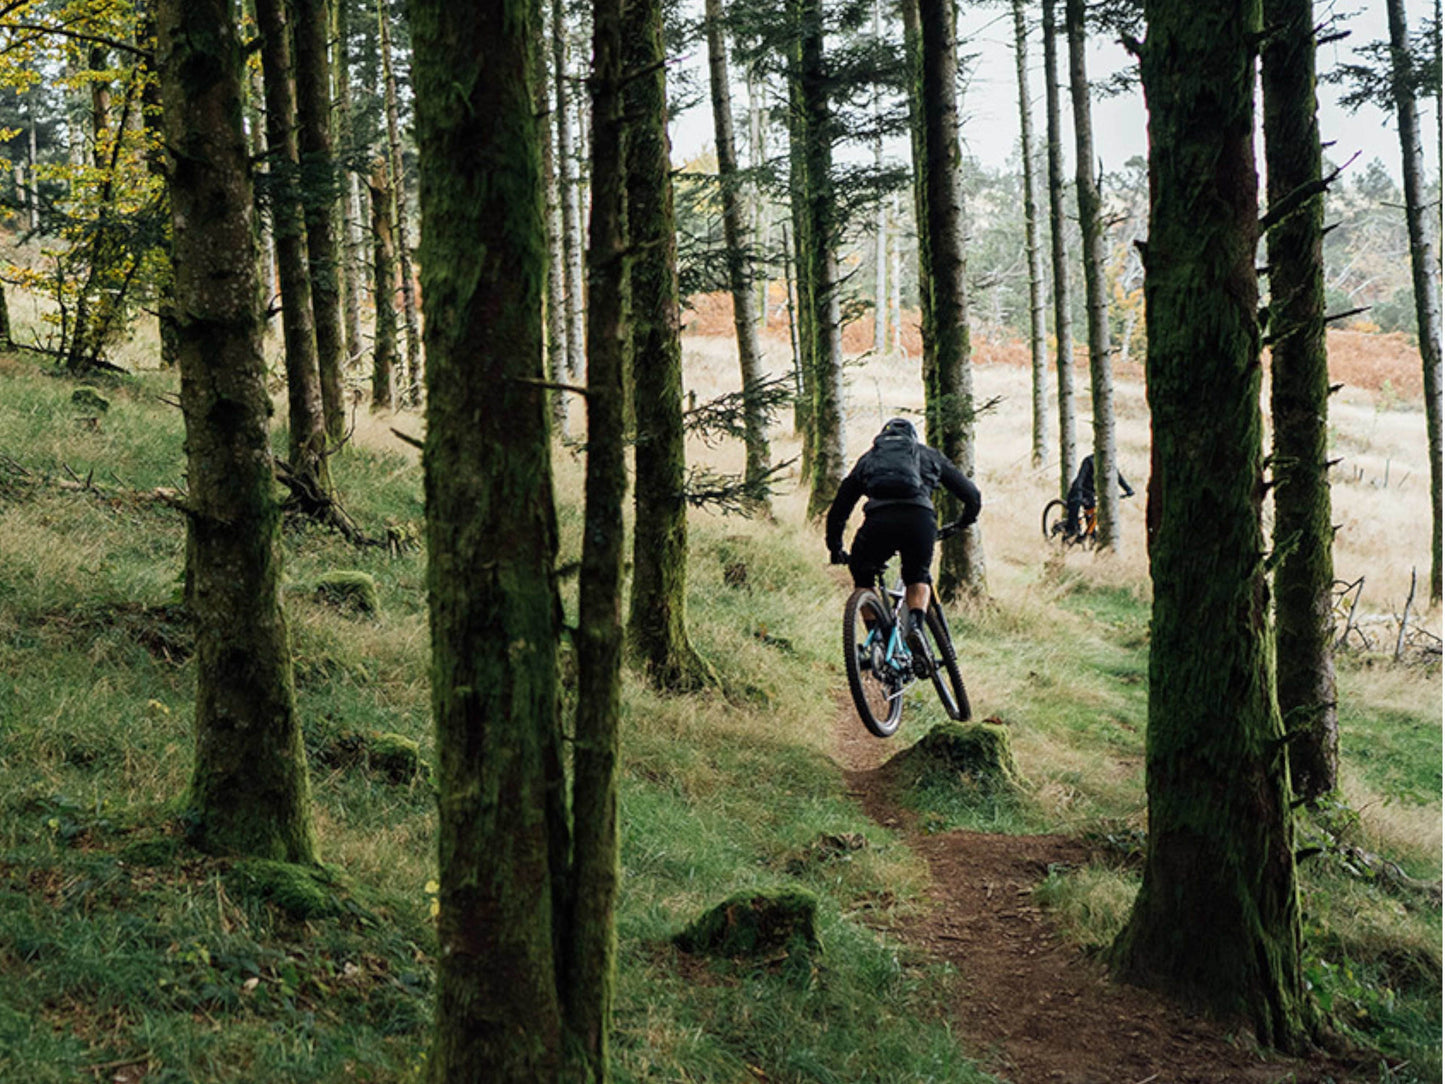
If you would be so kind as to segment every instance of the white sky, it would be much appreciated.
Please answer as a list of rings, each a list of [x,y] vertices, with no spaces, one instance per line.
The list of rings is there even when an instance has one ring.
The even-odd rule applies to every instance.
[[[1019,130],[1011,9],[964,7],[960,12],[960,36],[963,52],[978,54],[965,91],[962,133],[966,152],[990,168],[1002,168],[1017,154]],[[1322,84],[1319,88],[1321,136],[1336,143],[1325,152],[1332,161],[1341,163],[1360,152],[1353,169],[1359,169],[1377,157],[1397,182],[1401,174],[1401,158],[1393,117],[1369,105],[1350,115],[1336,104],[1337,87]],[[1146,113],[1140,92],[1093,102],[1095,151],[1105,172],[1119,170],[1129,158],[1147,152]],[[676,119],[673,129],[674,159],[680,163],[712,145],[711,109],[706,100],[705,50],[701,47],[679,61],[685,66],[698,68],[705,101]],[[1318,67],[1323,71],[1353,59],[1353,49],[1387,36],[1382,0],[1346,0],[1371,3],[1374,7],[1343,20],[1352,36],[1321,48]],[[1093,40],[1087,62],[1090,80],[1100,81],[1133,61],[1116,41]],[[1044,133],[1042,47],[1036,28],[1030,35],[1029,56],[1036,139]],[[1436,134],[1439,121],[1432,102],[1422,102],[1422,139],[1430,173],[1439,171]],[[1067,162],[1072,156],[1072,131],[1069,116],[1067,87],[1062,89]],[[1407,0],[1407,13],[1413,28],[1425,12],[1421,0]],[[901,139],[888,153],[906,161],[907,146]],[[744,99],[735,91],[735,109]],[[1060,53],[1061,68],[1066,64],[1066,51]]]

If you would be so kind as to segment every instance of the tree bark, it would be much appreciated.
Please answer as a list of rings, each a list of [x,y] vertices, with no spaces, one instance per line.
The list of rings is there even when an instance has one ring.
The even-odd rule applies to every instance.
[[[1065,6],[1070,62],[1070,79],[1076,146],[1076,186],[1082,239],[1090,365],[1096,498],[1097,546],[1102,549],[1117,550],[1120,542],[1118,525],[1119,491],[1108,317],[1108,299],[1104,268],[1105,258],[1100,197],[1094,169],[1090,91],[1085,64],[1084,0],[1066,0]]]
[[[375,306],[372,377],[372,410],[392,409],[395,404],[395,371],[397,367],[397,337],[394,304],[396,267],[391,215],[393,204],[385,159],[378,157],[367,186],[370,194]]]
[[[405,383],[399,394],[406,402],[414,405],[420,403],[424,378],[422,349],[419,338],[417,311],[409,238],[407,186],[401,144],[394,58],[384,0],[378,0],[379,36],[385,93],[387,140],[394,206],[393,215],[396,256],[401,279],[402,308],[405,354]]]
[[[1146,778],[1149,831],[1142,885],[1126,927],[1112,949],[1121,976],[1196,1000],[1224,1016],[1250,1019],[1262,1043],[1291,1050],[1304,1040],[1306,1003],[1301,970],[1301,922],[1284,732],[1274,700],[1261,517],[1263,494],[1260,341],[1255,263],[1258,223],[1254,153],[1254,55],[1261,13],[1255,0],[1201,6],[1177,0],[1146,0],[1149,35],[1141,61],[1148,106],[1152,205],[1146,266],[1147,380],[1154,448],[1150,490],[1152,604]],[[1199,425],[1199,404],[1211,404],[1210,425]]]
[[[886,353],[888,341],[888,267],[887,263],[888,231],[888,203],[880,197],[875,214],[874,245],[874,309],[875,321],[873,351],[880,357]],[[883,114],[880,92],[875,91],[873,105],[874,120],[881,126],[874,140],[874,166],[881,176],[885,162],[882,130]],[[882,20],[882,0],[873,0],[873,39],[881,46],[883,41]]]
[[[585,358],[584,328],[583,241],[581,227],[580,196],[574,148],[575,144],[571,121],[571,97],[568,84],[567,38],[564,17],[564,0],[553,0],[551,36],[553,63],[556,152],[561,200],[563,254],[565,275],[565,317],[567,372],[574,381],[581,377]]]
[[[1289,745],[1291,780],[1296,796],[1313,801],[1336,788],[1339,738],[1332,642],[1333,540],[1328,454],[1328,404],[1330,389],[1324,318],[1323,197],[1321,193],[1272,228],[1267,236],[1270,291],[1272,458],[1274,506],[1276,684],[1279,707],[1286,729],[1295,735]],[[1269,205],[1276,206],[1300,189],[1320,184],[1322,155],[1317,117],[1314,23],[1311,0],[1264,0],[1264,22],[1270,29],[1262,48],[1262,91]]]
[[[1059,424],[1060,472],[1060,499],[1066,499],[1073,480],[1077,458],[1073,362],[1072,307],[1067,250],[1067,228],[1061,116],[1059,93],[1055,0],[1042,0],[1042,34],[1045,58],[1047,161],[1057,385]]]
[[[259,66],[249,68],[249,77],[246,81],[246,115],[249,128],[249,149],[254,163],[253,170],[257,177],[267,178],[271,172],[265,130],[265,101],[264,80]],[[265,208],[257,213],[260,260],[260,275],[266,312],[270,314],[276,283],[275,247],[270,208]]]
[[[298,139],[312,302],[325,429],[330,440],[339,445],[346,436],[346,408],[342,375],[346,351],[340,275],[342,251],[336,227],[338,186],[332,134],[332,106],[329,43],[330,26],[329,4],[337,0],[290,0],[294,25]]]
[[[250,855],[295,862],[315,862],[304,746],[295,709],[287,628],[280,597],[279,513],[268,434],[269,412],[249,161],[241,123],[241,55],[237,14],[229,0],[161,0],[157,5],[157,53],[171,170],[172,251],[189,485],[187,530],[188,578],[187,603],[197,638],[196,756],[188,799],[200,847],[214,853]]]
[[[726,47],[723,33],[721,0],[705,0],[711,94],[729,283],[734,305],[734,323],[743,393],[746,458],[745,480],[757,484],[768,470],[769,452],[765,416],[756,391],[763,375],[747,241],[747,233],[734,138]],[[760,511],[767,511],[767,500],[760,502]]]
[[[361,270],[365,262],[361,255],[364,246],[360,178],[354,164],[343,165],[344,189],[343,194],[341,275],[343,320],[347,368],[359,366],[364,350],[361,329]],[[350,0],[333,0],[333,64],[335,95],[335,132],[337,149],[345,162],[356,153],[352,117],[350,26]]]
[[[804,112],[799,51],[795,43],[788,51],[789,210],[793,223],[793,266],[796,294],[794,358],[799,376],[800,394],[795,403],[794,428],[801,435],[800,474],[803,479],[811,478],[816,436],[814,425],[814,388],[817,376],[815,361],[816,341],[813,331],[814,306],[813,302],[814,284],[812,268],[811,223],[807,205],[806,125]],[[791,10],[796,15],[798,0],[794,0]]]
[[[277,167],[272,173],[272,217],[281,294],[288,394],[290,439],[288,457],[295,475],[312,480],[322,490],[330,487],[325,455],[326,438],[302,203],[296,184],[299,156],[296,126],[297,112],[291,42],[292,31],[285,0],[256,0],[266,103],[267,150]]]
[[[434,1084],[479,1080],[513,1082],[558,1080],[564,1047],[557,944],[559,857],[566,855],[557,659],[560,613],[554,568],[557,544],[545,395],[541,312],[546,253],[531,62],[536,12],[533,0],[471,5],[439,0],[411,0],[422,233],[420,262],[428,311],[427,434],[424,458],[432,661],[431,682],[438,755],[439,917],[435,1029],[425,1071]]]
[[[607,1081],[610,1017],[615,981],[616,940],[613,910],[619,879],[616,782],[623,632],[620,612],[624,536],[621,516],[626,489],[624,450],[628,352],[635,335],[628,327],[628,297],[632,282],[631,264],[639,249],[628,240],[630,120],[643,120],[628,104],[624,90],[626,73],[638,71],[627,63],[626,41],[651,29],[631,21],[647,17],[646,5],[625,5],[623,0],[596,0],[593,7],[592,142],[592,197],[589,228],[587,332],[588,428],[585,529],[579,587],[578,684],[573,800],[575,832],[572,896],[563,987],[566,1018],[580,1053],[579,1080],[597,1082]]]
[[[919,0],[901,0],[906,61],[908,68],[908,96],[912,183],[917,241],[920,330],[922,343],[921,376],[925,392],[926,439],[936,446],[942,439],[937,429],[937,413],[926,408],[933,395],[936,365],[932,277],[931,240],[928,226],[927,148],[924,131],[923,82],[923,48],[920,24]]]
[[[1020,113],[1021,151],[1023,169],[1026,252],[1029,272],[1030,328],[1030,347],[1032,363],[1033,442],[1031,452],[1031,465],[1036,468],[1043,466],[1048,455],[1047,334],[1045,314],[1042,257],[1038,234],[1033,122],[1028,81],[1027,21],[1024,0],[1013,0],[1016,65]]]
[[[810,283],[808,328],[813,340],[812,359],[814,367],[810,424],[813,437],[808,516],[821,516],[830,504],[845,473],[845,436],[844,431],[840,302],[836,252],[839,226],[832,171],[832,145],[835,125],[829,103],[829,79],[824,52],[824,14],[822,0],[795,0],[798,14],[798,58],[805,181],[804,208],[807,219],[807,266]]]
[[[623,94],[628,124],[626,148],[627,226],[633,257],[630,268],[632,397],[637,435],[634,457],[636,482],[632,593],[628,624],[630,643],[655,686],[677,690],[697,689],[716,680],[689,643],[686,619],[687,553],[686,503],[683,498],[686,468],[682,405],[683,396],[674,210],[668,137],[661,0],[631,0],[625,12],[623,58],[629,77]]]
[[[562,229],[561,199],[557,171],[557,154],[554,144],[547,62],[549,43],[544,22],[539,19],[534,60],[536,67],[534,86],[535,106],[540,125],[539,140],[545,200],[545,218],[548,253],[545,318],[548,369],[551,381],[558,385],[566,384],[568,377],[566,327],[565,268]],[[550,391],[551,418],[555,431],[564,438],[569,436],[568,395],[558,387]]]
[[[1418,335],[1423,371],[1427,428],[1431,470],[1432,540],[1430,602],[1440,602],[1442,594],[1442,451],[1441,313],[1438,241],[1432,234],[1431,218],[1439,219],[1426,193],[1425,171],[1415,94],[1410,77],[1410,48],[1403,0],[1386,0],[1391,45],[1392,85],[1400,141]]]
[[[954,10],[951,0],[918,0],[921,53],[921,101],[925,158],[926,216],[920,220],[920,236],[927,233],[931,316],[934,351],[933,381],[925,385],[931,442],[967,475],[974,473],[974,409],[967,302],[961,148],[958,141],[957,50]],[[987,592],[981,529],[977,523],[942,544],[938,592],[945,601],[961,596],[983,597]],[[939,495],[940,518],[955,519],[958,510],[954,497]]]

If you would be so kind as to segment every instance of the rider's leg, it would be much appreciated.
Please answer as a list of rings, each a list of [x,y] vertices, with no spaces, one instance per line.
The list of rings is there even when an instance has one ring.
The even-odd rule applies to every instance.
[[[910,611],[921,611],[926,613],[930,602],[930,584],[926,582],[905,585],[905,600],[907,607]]]

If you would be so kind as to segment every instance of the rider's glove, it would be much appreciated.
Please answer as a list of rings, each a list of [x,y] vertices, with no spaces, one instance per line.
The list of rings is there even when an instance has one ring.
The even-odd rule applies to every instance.
[[[830,551],[830,564],[835,565],[846,565],[849,560],[849,555],[847,551],[842,549],[835,549]]]

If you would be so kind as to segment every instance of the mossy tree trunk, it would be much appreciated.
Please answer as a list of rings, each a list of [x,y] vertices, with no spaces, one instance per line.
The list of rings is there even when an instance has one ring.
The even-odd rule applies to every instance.
[[[626,9],[622,51],[628,76],[624,93],[628,121],[626,147],[627,232],[633,254],[629,269],[631,312],[631,397],[636,419],[633,575],[628,625],[630,643],[654,685],[675,690],[695,689],[711,681],[708,669],[689,643],[686,618],[687,560],[686,503],[683,496],[686,470],[682,402],[683,395],[675,226],[667,121],[661,0],[633,0]]]
[[[534,61],[537,66],[533,85],[536,111],[539,122],[539,140],[545,197],[545,215],[548,255],[546,287],[545,321],[548,370],[551,381],[559,385],[567,383],[566,293],[564,247],[562,232],[561,199],[557,173],[557,157],[551,117],[547,60],[549,43],[545,20],[539,20],[536,30],[537,40]],[[569,435],[567,394],[558,387],[550,391],[552,421],[556,432],[564,438]]]
[[[160,83],[153,53],[139,62],[149,72],[142,77],[142,122],[151,141],[147,157],[147,172],[161,182],[160,213],[163,219],[169,219],[167,182]],[[168,370],[176,369],[178,344],[173,298],[174,286],[172,270],[169,266],[160,266],[155,269],[154,300],[160,343],[160,366]],[[156,38],[155,7],[152,2],[138,6],[137,42],[152,49]],[[36,133],[33,114],[34,104],[31,100],[30,149],[30,178],[33,185]],[[38,214],[36,190],[32,187],[26,197],[32,216]],[[11,342],[7,315],[3,330],[3,342],[8,349]]]
[[[424,458],[432,661],[431,682],[438,755],[439,943],[435,1029],[426,1071],[431,1082],[558,1080],[565,1047],[557,936],[566,849],[557,663],[560,611],[554,568],[557,548],[544,375],[541,310],[547,254],[534,99],[535,0],[469,5],[440,0],[411,0],[422,223],[421,258],[426,304],[428,428]]]
[[[830,84],[825,55],[823,6],[821,0],[796,0],[799,99],[805,180],[803,211],[807,223],[808,315],[807,325],[812,339],[813,381],[810,418],[812,460],[810,466],[808,516],[821,516],[830,504],[845,473],[845,458],[840,303],[836,250],[839,227],[832,163],[832,144],[836,132],[829,99]],[[803,266],[803,242],[800,236],[799,263]]]
[[[1386,0],[1392,65],[1391,82],[1400,143],[1418,337],[1422,362],[1431,475],[1432,539],[1430,602],[1440,602],[1442,595],[1442,483],[1441,296],[1438,241],[1431,224],[1439,222],[1438,205],[1428,198],[1416,98],[1411,75],[1410,47],[1404,0]]]
[[[734,310],[734,323],[744,400],[744,422],[746,457],[745,477],[748,482],[759,482],[768,469],[769,453],[765,414],[758,400],[757,386],[763,374],[749,255],[747,251],[747,227],[734,138],[728,68],[721,0],[705,0],[711,98],[722,202],[725,252]]]
[[[1119,487],[1113,399],[1112,361],[1108,320],[1108,295],[1105,280],[1105,245],[1101,215],[1101,201],[1095,173],[1090,92],[1085,61],[1085,0],[1065,0],[1066,26],[1076,148],[1076,187],[1083,252],[1090,373],[1098,548],[1118,550]]]
[[[361,276],[364,227],[362,221],[361,185],[358,171],[352,166],[344,167],[341,268],[343,322],[348,368],[359,365],[363,352],[360,312]],[[351,79],[350,0],[332,0],[332,29],[333,69],[335,76],[335,143],[341,157],[347,160],[354,154]]]
[[[925,390],[925,403],[931,401],[935,370],[936,352],[932,295],[932,262],[929,233],[926,227],[928,220],[928,195],[922,97],[923,79],[923,57],[920,24],[919,0],[901,0],[909,93],[908,97],[912,182],[918,257],[918,289],[920,304],[920,330],[922,342],[921,377]],[[936,427],[938,419],[934,411],[926,411],[926,440],[935,446],[941,439]]]
[[[1328,457],[1328,403],[1330,385],[1324,321],[1323,191],[1318,192],[1270,229],[1267,238],[1270,291],[1272,470],[1274,477],[1275,627],[1278,704],[1287,730],[1295,736],[1289,746],[1291,778],[1295,794],[1310,801],[1335,789],[1338,769],[1338,724],[1332,643],[1333,539]],[[1321,188],[1321,148],[1315,99],[1316,63],[1313,10],[1310,0],[1264,0],[1264,22],[1269,29],[1262,46],[1262,90],[1269,205],[1276,208],[1301,191]]]
[[[1029,269],[1030,345],[1032,375],[1033,439],[1031,450],[1031,465],[1036,468],[1043,467],[1048,455],[1048,370],[1042,256],[1039,239],[1035,168],[1033,115],[1030,99],[1028,73],[1028,28],[1025,0],[1013,0],[1016,69],[1020,116],[1020,140],[1023,171],[1026,254]]]
[[[395,405],[395,371],[397,367],[397,335],[394,303],[396,276],[395,246],[391,218],[393,203],[385,160],[378,158],[368,183],[371,212],[373,290],[375,315],[374,322],[371,408],[375,410],[390,409]]]
[[[334,151],[329,38],[331,27],[329,4],[339,0],[290,0],[294,25],[298,136],[309,270],[324,423],[328,437],[338,445],[346,436],[346,414],[342,376],[346,353],[341,284],[342,251],[337,227],[338,185]]]
[[[795,362],[799,376],[800,393],[795,405],[794,428],[801,435],[800,474],[805,479],[811,477],[815,440],[813,424],[813,390],[816,377],[814,358],[816,343],[812,328],[814,310],[810,234],[811,230],[806,201],[807,186],[806,133],[803,109],[799,51],[794,44],[788,51],[788,107],[790,215],[793,223],[793,263],[796,297],[794,336]]]
[[[580,214],[580,200],[571,116],[571,95],[568,80],[567,36],[565,25],[565,0],[552,0],[551,24],[557,171],[561,204],[563,253],[565,274],[565,316],[568,373],[574,381],[581,376],[584,359],[583,271],[583,247]]]
[[[379,47],[382,66],[387,139],[387,153],[392,183],[393,210],[392,218],[396,241],[395,250],[400,275],[405,356],[405,379],[398,395],[409,404],[419,404],[424,380],[422,343],[419,336],[415,287],[413,279],[408,212],[409,204],[401,142],[395,61],[385,0],[378,0]]]
[[[1257,0],[1202,6],[1180,0],[1147,0],[1149,38],[1142,51],[1142,72],[1149,110],[1151,211],[1146,270],[1148,396],[1155,449],[1149,501],[1160,511],[1149,549],[1153,590],[1146,774],[1149,832],[1142,885],[1128,923],[1112,948],[1113,961],[1122,977],[1195,999],[1223,1014],[1251,1020],[1262,1043],[1289,1050],[1306,1036],[1306,1005],[1300,961],[1301,930],[1287,757],[1274,698],[1261,518],[1263,496],[1260,339],[1255,258],[1258,237],[1257,186],[1253,148],[1255,47],[1261,23]],[[1199,425],[1199,403],[1211,403],[1211,425]]]
[[[962,156],[958,138],[958,64],[954,9],[951,0],[918,0],[922,66],[920,93],[924,155],[925,217],[919,220],[919,236],[929,236],[929,300],[934,350],[932,381],[924,383],[930,442],[969,476],[974,470],[974,405],[965,272]],[[938,592],[945,599],[983,596],[987,592],[981,529],[977,523],[942,544]],[[940,519],[955,519],[958,507],[951,496],[939,495]]]
[[[1045,62],[1046,133],[1047,151],[1047,183],[1049,204],[1058,409],[1059,418],[1060,480],[1059,497],[1065,500],[1073,480],[1077,458],[1073,362],[1072,306],[1067,248],[1067,220],[1065,206],[1065,178],[1063,164],[1063,142],[1058,83],[1057,29],[1055,20],[1056,0],[1042,0],[1042,34]]]
[[[272,220],[281,297],[285,361],[287,377],[290,437],[288,455],[293,475],[310,480],[323,493],[329,486],[325,454],[326,438],[307,252],[307,240],[302,204],[298,187],[299,157],[296,120],[297,110],[292,47],[292,29],[286,0],[255,0],[264,76],[267,146],[271,158]]]
[[[196,755],[189,798],[199,844],[208,851],[300,862],[315,861],[304,747],[295,708],[287,628],[280,598],[279,513],[268,434],[269,401],[262,344],[264,323],[254,227],[254,199],[241,117],[241,50],[238,13],[230,0],[161,0],[157,5],[157,54],[164,106],[164,128],[171,159],[172,260],[189,486],[187,603],[197,636]]]
[[[587,366],[588,445],[585,519],[577,632],[578,686],[573,794],[574,852],[562,982],[566,1022],[577,1042],[576,1080],[607,1081],[610,1017],[614,986],[616,938],[612,914],[619,881],[617,779],[620,666],[622,646],[621,587],[624,546],[622,512],[626,489],[624,449],[628,354],[638,340],[628,326],[629,291],[638,279],[629,271],[640,250],[628,241],[630,121],[644,122],[636,101],[627,103],[625,72],[639,71],[625,62],[627,39],[660,32],[660,8],[614,0],[597,0],[593,7],[592,140],[592,195],[588,249]],[[663,77],[660,66],[640,80],[660,84]]]

